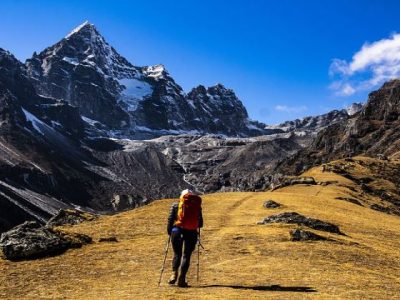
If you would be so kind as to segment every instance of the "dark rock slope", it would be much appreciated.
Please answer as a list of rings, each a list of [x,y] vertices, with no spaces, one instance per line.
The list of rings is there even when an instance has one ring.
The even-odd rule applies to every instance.
[[[148,141],[119,141],[127,152],[136,151],[146,145],[151,145],[160,151],[168,158],[177,163],[183,171],[182,175],[185,181],[194,186],[198,191],[206,193],[220,191],[247,191],[262,190],[266,188],[275,180],[271,172],[279,161],[293,154],[301,148],[294,136],[289,138],[276,138],[262,137],[246,139],[240,138],[228,138],[216,135],[197,136],[187,135],[180,136],[166,136]]]

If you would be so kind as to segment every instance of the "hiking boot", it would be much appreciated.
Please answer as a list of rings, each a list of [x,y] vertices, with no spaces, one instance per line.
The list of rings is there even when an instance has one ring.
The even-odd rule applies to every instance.
[[[178,271],[173,271],[172,275],[171,276],[168,281],[168,283],[172,285],[175,284],[176,280],[177,282],[178,272]]]
[[[178,282],[178,287],[182,287],[184,288],[188,287],[188,283],[186,281],[184,277],[179,277]]]

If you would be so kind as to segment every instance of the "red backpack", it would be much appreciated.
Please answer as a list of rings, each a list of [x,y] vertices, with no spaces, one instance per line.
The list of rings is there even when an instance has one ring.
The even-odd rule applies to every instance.
[[[175,222],[175,226],[185,229],[190,230],[196,230],[199,226],[199,220],[201,208],[202,199],[198,196],[193,194],[188,193],[180,197],[178,208],[177,221]]]

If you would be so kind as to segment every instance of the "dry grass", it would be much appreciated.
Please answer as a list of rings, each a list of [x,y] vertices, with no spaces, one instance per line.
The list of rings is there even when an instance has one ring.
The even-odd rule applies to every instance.
[[[292,299],[316,298],[321,299],[392,299],[400,297],[400,217],[392,216],[344,201],[334,199],[338,196],[349,196],[352,181],[332,173],[322,173],[319,167],[306,173],[318,180],[336,180],[339,184],[309,186],[299,185],[262,193],[226,193],[203,196],[205,227],[202,234],[205,250],[201,254],[200,284],[196,283],[196,254],[193,258],[189,279],[192,288],[182,289],[168,286],[165,282],[169,274],[171,251],[167,263],[167,268],[161,288],[157,286],[166,238],[165,224],[169,208],[173,200],[158,201],[142,208],[112,216],[104,216],[97,220],[66,228],[64,230],[88,234],[94,238],[95,243],[76,250],[71,250],[60,256],[25,262],[11,262],[0,260],[0,297],[22,299],[30,298],[107,299]],[[293,211],[337,224],[347,236],[322,233],[336,241],[312,242],[290,242],[288,231],[296,226],[279,224],[267,225],[255,225],[263,217],[285,211]],[[266,210],[262,206],[265,199],[272,199],[282,204],[283,208]],[[119,242],[97,243],[100,237],[116,236]],[[308,288],[316,292],[306,292]]]

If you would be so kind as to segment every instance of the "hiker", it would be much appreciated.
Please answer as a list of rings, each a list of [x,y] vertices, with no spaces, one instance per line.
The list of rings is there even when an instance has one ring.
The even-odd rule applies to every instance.
[[[201,205],[202,200],[200,196],[196,195],[193,191],[187,189],[181,192],[179,203],[174,203],[171,207],[168,222],[167,231],[171,238],[172,246],[174,253],[172,264],[172,274],[168,282],[170,284],[174,284],[178,280],[178,287],[187,287],[186,275],[189,268],[191,255],[196,246],[198,235],[198,229],[203,226],[202,210]],[[178,278],[178,271],[180,265],[180,273]]]

